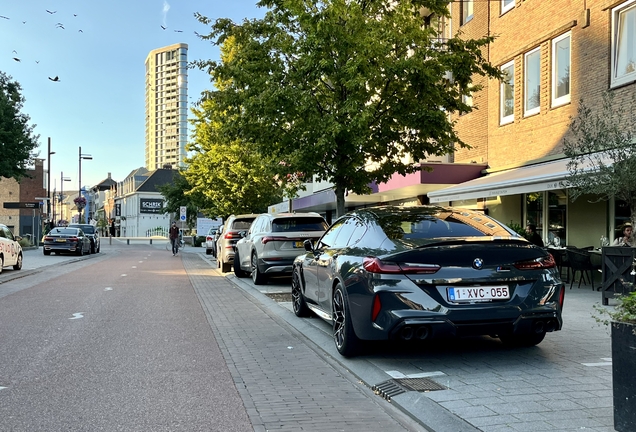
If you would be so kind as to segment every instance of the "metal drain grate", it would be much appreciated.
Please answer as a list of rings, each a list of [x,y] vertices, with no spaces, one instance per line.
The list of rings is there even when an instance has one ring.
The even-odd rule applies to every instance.
[[[399,379],[392,379],[373,386],[372,389],[375,393],[390,401],[392,397],[399,395],[408,391],[414,391],[423,392],[448,389],[446,387],[435,382],[427,378],[401,378]]]

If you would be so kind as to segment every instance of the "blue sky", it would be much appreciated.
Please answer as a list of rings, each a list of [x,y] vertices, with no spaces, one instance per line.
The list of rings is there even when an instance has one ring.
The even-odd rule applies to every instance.
[[[0,70],[21,84],[26,102],[22,112],[29,115],[39,137],[39,158],[47,158],[47,141],[50,136],[53,154],[51,158],[51,188],[59,188],[61,172],[72,180],[64,184],[64,190],[78,190],[79,148],[94,159],[82,161],[82,185],[91,186],[106,178],[110,171],[114,180],[121,181],[133,170],[144,165],[145,59],[151,50],[177,43],[188,43],[188,61],[219,58],[219,50],[209,42],[200,40],[194,33],[207,34],[210,29],[195,20],[194,13],[198,12],[212,19],[224,17],[239,22],[246,18],[261,18],[266,9],[256,7],[256,0],[112,0],[101,2],[82,0],[1,0],[0,15],[9,19],[0,18]],[[213,88],[208,75],[197,69],[190,69],[188,81],[189,103],[196,101],[203,90]],[[51,81],[56,75],[60,82]]]

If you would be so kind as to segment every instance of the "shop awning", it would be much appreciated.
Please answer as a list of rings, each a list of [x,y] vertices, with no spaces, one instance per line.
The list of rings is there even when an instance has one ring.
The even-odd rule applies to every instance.
[[[431,203],[475,199],[535,192],[567,188],[567,178],[570,174],[567,165],[570,159],[566,158],[548,162],[516,168],[494,173],[450,187],[430,192],[427,194]]]

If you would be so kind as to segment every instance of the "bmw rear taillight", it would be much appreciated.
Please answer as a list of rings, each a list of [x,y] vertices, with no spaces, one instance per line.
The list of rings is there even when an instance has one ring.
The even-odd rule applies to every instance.
[[[546,257],[541,257],[533,260],[518,262],[513,265],[520,270],[526,270],[547,269],[556,267],[555,261],[552,255],[550,254]]]
[[[44,241],[54,241],[53,237],[46,237],[45,236]]]
[[[206,236],[206,241],[213,241],[213,237],[209,236]]]
[[[79,241],[78,237],[69,237],[68,240],[72,242],[77,242]]]
[[[365,270],[371,273],[382,274],[432,274],[437,272],[441,267],[435,264],[413,263],[398,263],[386,261],[383,261],[376,257],[365,257],[363,260],[363,266]]]
[[[229,231],[231,232],[226,233],[224,237],[226,239],[233,239],[240,238],[240,236],[238,232],[234,231]]]

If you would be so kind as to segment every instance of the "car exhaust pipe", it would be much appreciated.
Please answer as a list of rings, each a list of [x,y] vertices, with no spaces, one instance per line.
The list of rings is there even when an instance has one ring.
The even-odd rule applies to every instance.
[[[408,326],[407,326],[403,328],[401,334],[401,338],[406,341],[408,341],[412,339],[414,335],[414,331],[412,327]]]
[[[426,326],[422,326],[417,329],[415,335],[417,339],[421,340],[425,340],[429,335],[429,328]]]
[[[557,325],[556,321],[554,320],[549,320],[546,324],[545,328],[546,332],[552,332],[556,329]]]
[[[547,330],[545,330],[545,325],[543,321],[535,321],[534,326],[534,332],[538,334],[543,332]]]

